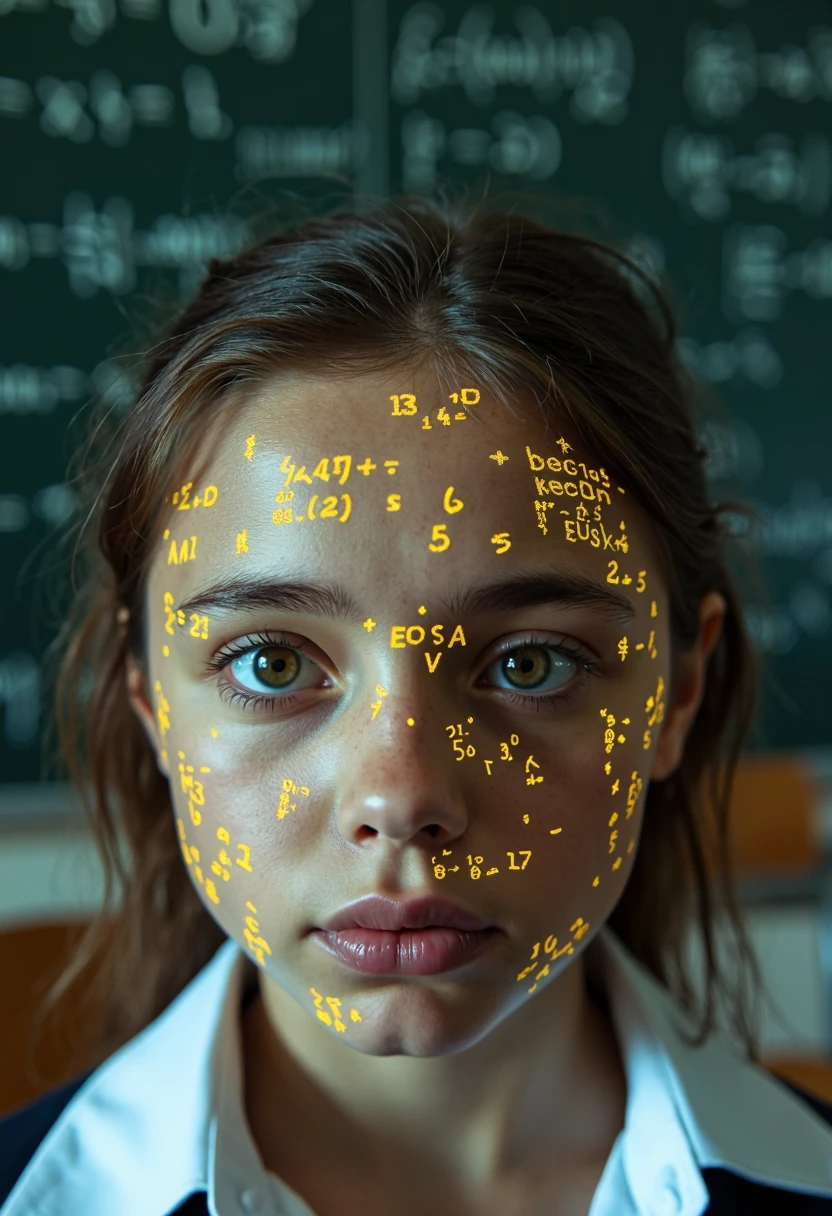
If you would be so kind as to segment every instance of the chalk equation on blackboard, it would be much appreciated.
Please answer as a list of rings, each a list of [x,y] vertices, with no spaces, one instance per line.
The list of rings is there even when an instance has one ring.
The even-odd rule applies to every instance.
[[[662,180],[670,197],[686,204],[697,217],[713,222],[725,221],[732,213],[733,195],[746,193],[761,203],[792,205],[806,215],[820,215],[828,208],[832,192],[832,142],[819,133],[805,135],[799,143],[781,132],[770,132],[756,138],[752,151],[738,152],[732,140],[722,133],[688,132],[684,127],[674,126],[665,133],[662,152]]]
[[[160,83],[144,82],[125,87],[116,73],[104,68],[91,73],[88,83],[47,76],[37,78],[34,83],[8,76],[0,76],[0,119],[20,119],[37,114],[40,131],[51,137],[85,145],[97,137],[106,147],[124,148],[141,129],[164,131],[170,128],[201,141],[226,141],[235,131],[234,119],[223,109],[216,77],[203,65],[190,65],[184,69],[176,89]],[[352,172],[371,155],[369,135],[365,125],[350,118],[334,126],[295,125],[277,126],[246,124],[236,129],[234,176],[241,181],[272,174],[297,175]],[[521,129],[503,132],[501,157],[516,173],[524,168],[516,148],[529,141]],[[544,176],[550,176],[557,167],[556,163]]]
[[[789,292],[801,292],[813,299],[832,299],[832,240],[818,236],[802,249],[788,250],[789,239],[785,231],[776,225],[740,225],[730,226],[723,234],[723,313],[730,320],[772,321],[780,315],[785,297]]]
[[[160,83],[139,83],[125,89],[115,72],[99,68],[91,74],[88,83],[46,75],[36,79],[33,84],[13,77],[0,77],[0,116],[18,119],[37,112],[40,129],[51,137],[68,139],[76,143],[85,143],[97,136],[110,147],[122,147],[129,142],[135,126],[165,128],[177,120],[177,95],[172,88]],[[229,137],[233,129],[232,119],[221,108],[218,88],[214,75],[203,65],[188,65],[181,73],[181,97],[187,129],[194,138],[205,140],[221,140]]]
[[[15,217],[0,217],[0,269],[21,270],[34,258],[60,257],[67,269],[70,289],[78,296],[88,299],[103,288],[121,295],[134,289],[138,266],[180,271],[180,289],[189,291],[211,257],[226,256],[246,242],[247,230],[244,220],[231,216],[217,217],[207,214],[193,216],[163,215],[156,218],[148,230],[135,230],[132,204],[120,196],[110,197],[98,211],[89,196],[75,190],[64,200],[62,225],[46,222],[25,223]]]
[[[686,97],[694,112],[700,117],[723,121],[735,119],[765,90],[782,100],[804,103],[815,100],[832,101],[832,27],[817,26],[810,30],[805,46],[790,42],[771,50],[758,50],[754,35],[747,25],[735,21],[723,29],[712,28],[701,22],[694,23],[687,32],[685,50],[686,65],[683,86]]]
[[[169,0],[168,5],[159,0],[121,0],[118,8],[114,0],[55,0],[56,5],[71,10],[70,37],[82,46],[94,45],[116,26],[121,16],[142,21],[161,20],[168,15],[173,33],[188,50],[205,55],[221,54],[236,46],[243,47],[254,59],[274,63],[283,62],[294,52],[297,39],[297,27],[301,18],[312,6],[314,0]],[[51,6],[48,0],[0,0],[0,17],[15,10],[33,14],[44,14]]]
[[[497,87],[504,85],[529,89],[538,102],[549,104],[568,92],[570,113],[577,121],[618,125],[628,116],[628,100],[634,77],[634,54],[630,35],[620,22],[610,17],[596,18],[590,31],[573,25],[561,34],[553,30],[549,15],[541,6],[518,5],[511,15],[520,37],[494,33],[495,15],[490,6],[474,5],[462,14],[455,35],[445,31],[446,16],[438,5],[414,5],[402,19],[392,56],[390,95],[395,103],[407,107],[424,99],[424,95],[451,86],[459,86],[470,101],[483,107],[493,104]]]
[[[415,110],[404,115],[401,127],[403,185],[405,189],[426,191],[434,188],[439,178],[440,158],[445,155],[456,165],[486,167],[506,177],[518,176],[535,183],[551,179],[560,167],[562,158],[562,140],[557,126],[548,118],[541,115],[525,115],[512,111],[501,111],[493,116],[487,127],[467,126],[449,129],[438,119]]]
[[[730,339],[721,339],[710,342],[703,342],[689,336],[677,338],[677,349],[687,365],[710,384],[724,384],[738,377],[760,388],[770,390],[776,388],[783,379],[784,365],[780,355],[767,334],[757,326],[744,326]]]
[[[80,401],[87,391],[89,382],[88,378],[80,368],[64,365],[42,367],[20,364],[5,367],[0,365],[0,414],[47,414],[52,412],[61,404]]]

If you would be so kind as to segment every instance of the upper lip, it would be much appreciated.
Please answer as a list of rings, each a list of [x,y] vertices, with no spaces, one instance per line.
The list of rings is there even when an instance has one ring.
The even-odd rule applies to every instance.
[[[448,927],[470,931],[483,930],[493,927],[477,915],[446,900],[430,896],[401,900],[392,899],[376,895],[371,895],[359,899],[341,909],[319,927],[326,931],[334,931],[353,928],[384,930],[421,929],[432,927]]]

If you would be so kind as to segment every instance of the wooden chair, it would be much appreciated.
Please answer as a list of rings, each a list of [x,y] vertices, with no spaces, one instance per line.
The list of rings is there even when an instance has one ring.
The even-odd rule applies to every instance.
[[[85,927],[84,923],[47,923],[34,925],[8,927],[0,931],[0,973],[4,978],[4,998],[0,1003],[0,1041],[3,1045],[2,1067],[0,1071],[0,1116],[71,1079],[73,1074],[70,1063],[76,1048],[80,1014],[71,999],[60,1005],[60,1015],[45,1021],[42,1034],[32,1043],[32,1031],[36,1010],[43,995],[60,970]]]
[[[824,860],[819,823],[820,789],[807,767],[791,755],[768,754],[744,758],[737,771],[731,806],[731,840],[734,865],[739,880],[749,891],[756,883],[768,881],[772,893],[791,878],[810,881],[821,870]]]

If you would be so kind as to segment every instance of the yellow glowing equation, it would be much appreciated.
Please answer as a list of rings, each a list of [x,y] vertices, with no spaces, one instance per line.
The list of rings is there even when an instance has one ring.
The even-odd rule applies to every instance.
[[[164,741],[167,732],[170,728],[170,706],[163,692],[161,681],[157,680],[154,684],[154,690],[157,695],[157,718],[161,737]]]
[[[319,499],[319,495],[312,495],[307,506],[305,516],[290,506],[283,508],[279,507],[275,509],[272,515],[272,520],[275,525],[288,524],[298,524],[306,519],[312,521],[334,519],[343,524],[349,519],[352,508],[352,500],[350,494],[340,495],[344,504],[343,512],[339,517],[337,496],[327,496],[323,498],[320,510],[316,513],[316,506]]]
[[[282,785],[282,791],[279,798],[276,814],[277,819],[280,820],[284,818],[289,814],[297,809],[297,802],[290,802],[290,796],[299,794],[304,797],[308,797],[310,792],[308,787],[298,785],[288,778],[283,780]]]
[[[399,417],[412,417],[418,415],[417,396],[411,392],[401,394],[391,394],[388,399],[394,404],[390,416]],[[455,405],[473,406],[480,402],[480,391],[475,388],[467,387],[449,394],[449,400]],[[443,405],[437,411],[436,420],[444,426],[449,426],[456,421],[466,421],[468,416],[464,410],[454,411],[453,415],[449,414],[447,407]],[[423,414],[421,430],[426,431],[433,429],[429,414]]]
[[[548,960],[533,978],[534,982],[528,990],[527,994],[533,993],[539,981],[549,975],[551,964],[564,954],[570,955],[574,954],[574,944],[579,941],[591,926],[579,916],[569,929],[573,936],[564,946],[558,949],[558,939],[555,935],[548,937],[543,945],[543,954]],[[538,965],[541,943],[537,942],[534,946],[530,958],[530,964],[517,975],[517,982],[522,982],[534,971]]]
[[[257,962],[260,966],[265,966],[265,954],[272,955],[272,950],[260,933],[259,923],[255,917],[258,909],[248,900],[245,905],[252,915],[244,917],[244,937],[247,945],[254,955]]]
[[[346,1026],[342,1019],[341,1010],[342,1001],[338,998],[331,996],[325,997],[314,988],[310,987],[309,991],[313,995],[314,1005],[318,1019],[328,1026],[333,1026],[337,1033],[346,1033]],[[363,1020],[358,1010],[353,1008],[350,1011],[350,1018],[355,1024]],[[329,1012],[323,1007],[325,1003],[328,1007]]]
[[[305,464],[298,466],[293,463],[291,454],[286,454],[279,470],[287,475],[283,485],[285,490],[292,484],[302,484],[313,485],[313,479],[328,483],[331,477],[339,479],[338,484],[343,487],[351,474],[353,458],[351,454],[342,454],[321,459],[311,474],[307,473]],[[368,478],[372,472],[380,467],[367,456],[362,463],[355,466],[357,471]],[[400,460],[387,459],[382,462],[388,475],[395,475]],[[331,458],[332,474],[329,468]]]
[[[194,776],[196,770],[194,765],[188,764],[186,755],[183,750],[178,750],[178,765],[181,789],[188,799],[188,806],[192,821],[195,826],[199,826],[202,818],[201,809],[205,804],[204,784]],[[199,770],[201,774],[210,774],[210,768],[202,765]]]
[[[179,835],[181,852],[188,868],[192,870],[199,884],[204,887],[209,900],[215,904],[219,904],[219,899],[214,881],[203,874],[199,848],[188,844],[184,824],[181,818],[177,818],[177,826]]]
[[[184,538],[179,542],[172,538],[170,543],[167,560],[167,565],[180,565],[196,559],[197,555],[197,536],[193,535],[188,538]]]
[[[192,637],[204,639],[208,638],[209,621],[207,616],[194,612],[190,613],[187,619],[184,611],[180,609],[174,609],[174,595],[169,591],[164,591],[163,602],[165,617],[164,630],[170,635],[175,635],[175,626],[183,627],[191,623],[186,632]]]
[[[484,875],[488,877],[499,873],[499,867],[492,866],[483,872],[484,856],[480,855],[468,854],[466,860],[470,879],[477,880]],[[508,871],[524,871],[532,855],[532,850],[521,850],[516,853],[512,851],[507,851],[506,855],[509,859]],[[431,861],[436,879],[443,880],[447,875],[459,872],[462,867],[457,863],[449,865],[437,860],[437,856],[432,856]],[[453,849],[443,849],[441,857],[452,857]],[[524,859],[520,865],[516,864],[515,855]]]
[[[645,710],[647,717],[647,729],[645,729],[643,746],[646,751],[651,746],[651,728],[664,720],[665,706],[663,699],[664,685],[663,677],[658,677],[656,693],[647,699]]]
[[[202,491],[192,494],[193,482],[186,482],[169,498],[165,498],[165,505],[169,502],[180,511],[201,508],[209,508],[215,505],[219,496],[219,488],[215,485],[207,485]]]

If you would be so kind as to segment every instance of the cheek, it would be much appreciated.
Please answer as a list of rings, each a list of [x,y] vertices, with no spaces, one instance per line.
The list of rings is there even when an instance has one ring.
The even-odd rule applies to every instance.
[[[302,857],[308,856],[311,827],[309,787],[298,785],[280,763],[258,764],[253,757],[246,759],[234,742],[234,730],[220,727],[209,746],[203,732],[171,731],[168,739],[171,795],[178,842],[191,879],[209,914],[264,967],[278,945],[273,928],[286,920],[286,908],[303,908]],[[276,902],[283,908],[284,916],[277,916]]]
[[[541,766],[531,772],[544,778],[520,799],[519,831],[503,829],[503,837],[523,835],[523,848],[533,848],[528,877],[533,881],[517,894],[526,908],[546,909],[547,932],[563,932],[579,915],[594,928],[606,919],[623,891],[635,860],[644,798],[646,794],[649,751],[644,749],[644,714],[637,713],[638,697],[631,688],[597,708],[568,739],[536,750],[534,758]]]
[[[177,819],[182,819],[189,833],[196,833],[212,848],[219,846],[232,853],[236,867],[248,873],[280,870],[293,864],[298,854],[311,839],[313,791],[296,779],[298,765],[275,756],[259,757],[236,745],[234,729],[221,727],[209,748],[201,737],[188,737],[185,731],[176,732],[170,744],[169,755],[171,792]],[[220,739],[220,730],[229,737]]]
[[[512,815],[503,817],[503,836],[514,835],[515,822],[541,846],[558,846],[553,856],[568,853],[570,861],[577,856],[603,860],[606,855],[618,854],[636,835],[635,809],[644,788],[648,753],[643,748],[643,732],[638,715],[618,706],[607,696],[605,705],[585,717],[579,727],[526,748],[519,757],[526,773],[523,791],[511,798]]]
[[[537,940],[557,935],[562,945],[581,933],[581,923],[596,928],[605,921],[623,891],[635,857],[643,789],[637,771],[645,756],[634,713],[619,712],[608,698],[603,717],[598,706],[567,726],[527,729],[517,725],[517,742],[494,766],[493,778],[478,777],[478,788],[469,788],[469,799],[476,812],[464,842],[439,851],[434,872],[444,895],[483,898],[511,918],[519,939]],[[615,717],[616,732],[608,752],[609,717]],[[633,690],[623,696],[633,702]]]
[[[577,950],[586,933],[592,935],[606,922],[623,893],[635,859],[643,804],[647,787],[643,727],[639,716],[616,706],[609,698],[603,715],[598,710],[598,725],[575,735],[562,753],[553,748],[547,763],[540,764],[544,780],[534,791],[543,791],[551,774],[549,792],[540,798],[524,829],[533,851],[526,887],[515,888],[513,904],[525,925],[535,928],[529,939],[529,950],[517,969],[517,989],[527,996],[557,975],[560,969]]]

